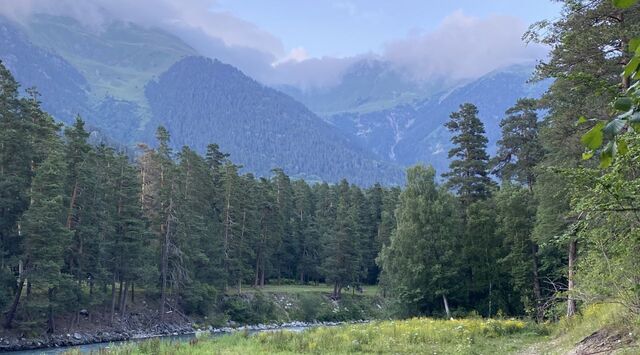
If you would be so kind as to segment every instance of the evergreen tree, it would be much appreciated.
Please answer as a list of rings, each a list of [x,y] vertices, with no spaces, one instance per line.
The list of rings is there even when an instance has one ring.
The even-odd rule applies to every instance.
[[[46,301],[41,304],[34,300],[27,303],[27,307],[31,306],[28,312],[37,314],[46,310],[47,318],[47,332],[51,333],[55,331],[54,316],[54,311],[61,306],[56,298],[56,294],[68,275],[61,273],[64,266],[64,253],[71,240],[71,234],[65,226],[64,203],[64,189],[65,169],[63,156],[57,148],[51,151],[49,157],[37,168],[33,183],[31,196],[32,202],[28,210],[23,217],[24,231],[23,255],[25,274],[20,282],[24,284],[24,278],[28,278],[30,283],[40,289],[46,290]]]
[[[315,213],[314,206],[315,202],[312,190],[308,184],[302,180],[297,180],[292,183],[294,198],[294,209],[295,215],[292,221],[293,236],[299,245],[297,260],[296,269],[300,282],[304,284],[309,279],[318,279],[318,273],[317,266],[320,262],[321,246],[318,233],[313,222],[313,217]]]
[[[359,263],[359,254],[357,248],[357,237],[353,237],[359,233],[354,225],[354,217],[351,208],[351,204],[350,187],[347,181],[343,179],[337,187],[337,202],[335,220],[333,227],[328,233],[325,243],[325,254],[322,266],[323,273],[327,282],[333,285],[332,297],[336,299],[340,298],[343,287],[357,280]]]
[[[454,158],[450,164],[450,171],[442,175],[448,179],[447,185],[457,193],[462,203],[465,207],[476,201],[484,199],[490,195],[492,183],[488,175],[488,165],[489,157],[486,151],[487,139],[484,135],[484,126],[478,117],[478,110],[473,104],[467,103],[460,106],[460,111],[451,113],[450,120],[444,125],[454,134],[450,141],[455,145],[448,153],[449,159]]]
[[[498,151],[494,161],[495,166],[494,171],[503,181],[515,181],[525,185],[532,191],[535,180],[535,173],[534,169],[541,160],[543,156],[543,150],[538,135],[538,117],[536,111],[538,105],[536,100],[532,99],[519,99],[517,103],[506,111],[507,117],[501,121],[500,126],[502,130],[502,134],[501,138],[498,142]]]

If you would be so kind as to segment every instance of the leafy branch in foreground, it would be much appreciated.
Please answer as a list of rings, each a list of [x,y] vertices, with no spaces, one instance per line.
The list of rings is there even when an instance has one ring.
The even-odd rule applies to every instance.
[[[581,137],[581,142],[587,149],[583,155],[583,159],[587,160],[593,157],[599,150],[600,168],[608,168],[618,154],[623,155],[629,151],[626,141],[620,138],[626,131],[640,132],[640,80],[640,37],[635,37],[628,42],[628,51],[631,57],[625,66],[622,75],[622,85],[625,93],[612,103],[617,116],[611,120],[598,120],[594,126]],[[628,8],[636,4],[639,0],[612,0],[613,5],[621,9]],[[585,117],[579,117],[578,125],[589,121]],[[606,139],[607,143],[603,146]],[[636,82],[630,85],[632,81]]]

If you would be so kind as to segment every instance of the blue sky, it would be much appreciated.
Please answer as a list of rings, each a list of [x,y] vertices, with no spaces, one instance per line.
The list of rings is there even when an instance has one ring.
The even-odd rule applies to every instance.
[[[1,3],[0,14],[19,20],[37,13],[71,16],[90,28],[99,29],[115,20],[163,29],[179,37],[201,54],[234,65],[262,83],[278,85],[285,84],[303,87],[323,87],[337,84],[349,66],[363,59],[383,60],[393,65],[417,80],[429,80],[434,78],[473,79],[496,69],[515,64],[531,63],[546,57],[549,48],[536,44],[524,44],[521,38],[528,25],[538,20],[558,18],[561,5],[550,0],[263,0],[16,0]]]
[[[296,0],[218,0],[211,10],[217,12],[227,12],[239,18],[252,23],[280,39],[286,51],[302,46],[311,57],[329,56],[342,57],[373,51],[377,52],[381,51],[384,43],[403,38],[411,34],[432,31],[448,16],[458,11],[468,16],[483,18],[494,16],[510,16],[518,18],[527,24],[543,19],[557,17],[561,8],[558,4],[549,0],[422,0]]]

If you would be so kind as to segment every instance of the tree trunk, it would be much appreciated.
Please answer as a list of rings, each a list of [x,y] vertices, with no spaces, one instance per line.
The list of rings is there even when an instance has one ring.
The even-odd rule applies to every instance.
[[[112,294],[111,297],[112,298],[111,305],[110,324],[112,325],[114,320],[116,301],[116,275],[114,274],[112,282],[111,289]]]
[[[260,258],[260,254],[258,254],[256,259],[255,276],[254,283],[254,287],[258,287],[259,285],[259,268]]]
[[[451,315],[448,303],[448,301],[445,294],[442,295],[443,301],[443,303],[445,310],[447,318],[447,319],[451,319]]]
[[[127,296],[129,284],[131,282],[124,282],[124,289],[120,306],[120,311],[122,315],[124,315],[126,311]]]
[[[12,323],[15,316],[17,310],[24,285],[25,281],[21,275],[18,284],[18,288],[14,297],[14,299],[9,310],[6,314],[5,322],[4,327],[8,329],[12,327]]]
[[[536,243],[532,243],[532,268],[534,300],[535,304],[536,314],[536,322],[542,322],[544,317],[544,311],[542,308],[542,297],[538,269],[538,261],[537,257],[538,247]]]
[[[490,281],[489,284],[489,298],[488,313],[488,317],[491,317],[492,313],[492,281]]]
[[[167,287],[168,260],[171,224],[170,217],[172,209],[172,199],[170,199],[169,204],[167,217],[166,224],[166,230],[164,236],[164,240],[162,253],[161,268],[162,279],[161,292],[160,317],[161,321],[164,321]]]
[[[575,286],[574,281],[575,265],[577,254],[577,241],[573,237],[569,243],[568,262],[568,283],[567,290],[568,294],[567,307],[567,317],[571,317],[575,315],[576,311],[576,302],[572,294]]]
[[[135,294],[134,287],[134,283],[132,280],[131,285],[131,303],[133,304],[135,301]]]
[[[123,295],[123,286],[124,282],[122,281],[120,281],[119,286],[118,295],[118,299],[117,304],[118,310],[121,310],[121,303]]]
[[[48,319],[47,323],[48,327],[47,332],[49,334],[53,334],[55,331],[54,315],[52,302],[53,296],[54,291],[53,288],[49,288],[48,293]]]
[[[76,180],[74,184],[74,189],[73,187],[72,195],[70,200],[67,218],[66,225],[67,229],[71,230],[72,229],[73,215],[73,210],[74,210],[77,197],[78,193],[78,181]]]

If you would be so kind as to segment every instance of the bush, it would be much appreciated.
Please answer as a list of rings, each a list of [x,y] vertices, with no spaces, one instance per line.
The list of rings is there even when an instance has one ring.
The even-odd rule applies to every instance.
[[[208,315],[213,311],[217,301],[218,295],[218,290],[214,287],[210,285],[195,282],[182,290],[181,295],[181,305],[186,313],[189,314]]]
[[[276,304],[262,293],[260,292],[256,292],[252,299],[242,297],[242,296],[229,296],[222,305],[222,308],[230,320],[244,324],[253,324],[273,322],[278,320],[277,309]]]
[[[309,322],[317,320],[321,310],[321,308],[328,308],[321,295],[311,293],[307,294],[302,293],[298,295],[299,307],[299,314],[296,315],[297,318],[304,321]]]

